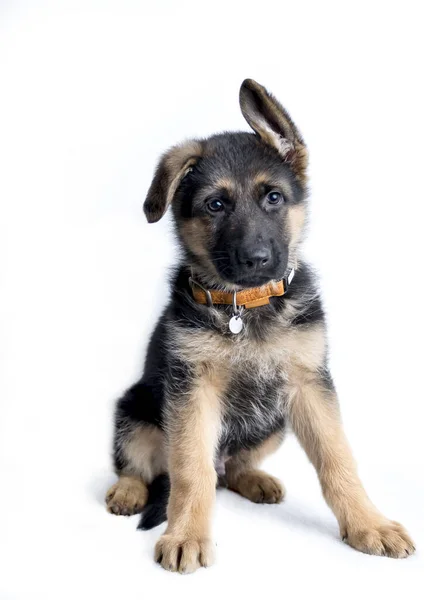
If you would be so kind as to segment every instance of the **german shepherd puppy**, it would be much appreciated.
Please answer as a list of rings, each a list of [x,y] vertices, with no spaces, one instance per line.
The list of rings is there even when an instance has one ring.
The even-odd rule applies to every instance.
[[[165,569],[187,573],[213,562],[210,525],[219,470],[224,473],[227,487],[254,502],[281,503],[286,492],[279,480],[259,469],[261,461],[281,445],[286,428],[290,425],[317,471],[325,499],[338,519],[342,540],[365,553],[401,558],[414,552],[413,542],[400,524],[384,517],[369,499],[357,475],[355,463],[342,429],[336,392],[328,369],[325,318],[314,276],[298,254],[305,218],[308,155],[305,143],[286,110],[260,85],[249,78],[241,84],[240,104],[243,115],[255,133],[223,133],[204,140],[191,140],[170,149],[161,157],[143,208],[150,224],[159,220],[171,206],[183,256],[172,280],[171,298],[151,337],[142,378],[117,402],[113,459],[119,479],[106,494],[107,509],[114,514],[129,515],[143,511],[140,528],[149,528],[168,518],[168,528],[156,545],[155,558]]]

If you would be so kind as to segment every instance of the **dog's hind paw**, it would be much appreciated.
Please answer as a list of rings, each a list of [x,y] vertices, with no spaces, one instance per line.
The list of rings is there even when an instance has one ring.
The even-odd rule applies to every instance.
[[[229,488],[255,503],[267,503],[271,504],[283,502],[285,494],[285,488],[279,480],[272,476],[259,470],[248,471],[239,475],[236,480],[229,483]]]
[[[105,498],[107,509],[112,514],[129,516],[141,512],[147,502],[148,492],[147,487],[141,479],[134,477],[126,476],[122,476],[108,491]]]

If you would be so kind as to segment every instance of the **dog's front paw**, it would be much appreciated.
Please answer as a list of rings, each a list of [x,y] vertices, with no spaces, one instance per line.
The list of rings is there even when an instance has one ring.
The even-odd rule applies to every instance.
[[[406,558],[415,551],[414,544],[406,531],[402,525],[397,522],[382,518],[380,520],[362,525],[355,528],[347,527],[342,533],[343,540],[354,548],[362,552],[375,555],[386,556],[393,558]]]
[[[159,539],[155,549],[155,561],[159,563],[164,568],[170,571],[177,571],[180,573],[191,573],[200,567],[208,567],[214,562],[214,551],[212,542],[208,539],[196,540],[198,539],[183,539],[176,537],[171,534],[165,534]]]

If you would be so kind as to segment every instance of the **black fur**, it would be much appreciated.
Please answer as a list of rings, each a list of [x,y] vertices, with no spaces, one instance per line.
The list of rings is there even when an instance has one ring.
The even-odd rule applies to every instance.
[[[181,266],[176,272],[171,284],[171,299],[152,335],[148,348],[142,379],[128,390],[117,404],[115,426],[115,467],[118,472],[124,470],[126,465],[121,453],[119,441],[121,436],[137,425],[154,425],[163,430],[166,418],[165,387],[173,402],[182,402],[185,390],[189,389],[191,376],[190,368],[170,351],[169,339],[170,333],[169,327],[178,322],[180,327],[212,330],[229,337],[233,337],[229,331],[222,332],[222,323],[214,317],[209,308],[194,302],[189,282],[190,271]],[[279,400],[284,394],[284,380],[278,375],[264,379],[256,366],[252,363],[250,370],[234,378],[227,392],[225,400],[228,407],[222,429],[223,433],[219,446],[220,455],[229,457],[244,448],[252,448],[264,441],[273,433],[284,430],[285,419],[279,408]],[[246,311],[243,315],[251,341],[266,339],[274,324],[276,316],[284,313],[287,302],[296,301],[299,307],[291,322],[292,327],[302,328],[323,320],[324,312],[316,288],[314,274],[307,265],[301,263],[286,296],[272,298],[269,305]],[[139,526],[142,530],[154,527],[166,519],[166,504],[169,493],[164,483],[168,479],[160,478],[152,483],[149,489],[149,501]],[[218,306],[218,313],[224,313],[230,317],[232,308],[228,306]],[[326,371],[322,377],[331,389],[331,375]],[[258,414],[263,415],[263,419],[258,419]]]
[[[149,489],[148,501],[144,508],[139,524],[137,528],[143,530],[148,530],[157,526],[166,520],[166,512],[170,490],[170,485],[169,476],[166,474],[161,474],[150,484]]]
[[[141,380],[130,388],[118,402],[116,411],[114,456],[116,472],[124,472],[129,469],[123,451],[125,437],[139,425],[155,426],[165,432],[173,407],[184,401],[194,376],[192,364],[182,359],[173,339],[175,328],[181,331],[209,331],[228,340],[237,352],[238,345],[248,340],[253,344],[265,342],[275,334],[277,321],[283,319],[286,327],[307,328],[325,318],[312,270],[301,261],[286,296],[271,298],[269,304],[245,311],[243,315],[245,326],[241,334],[235,337],[227,328],[234,309],[229,305],[218,305],[213,310],[194,301],[189,279],[192,275],[206,287],[236,290],[259,285],[282,278],[290,265],[290,247],[293,235],[288,222],[290,208],[304,205],[307,194],[305,182],[294,169],[293,156],[289,161],[283,160],[278,148],[263,142],[259,135],[251,133],[224,133],[198,142],[194,145],[197,155],[194,165],[192,158],[193,148],[188,146],[187,153],[180,159],[173,149],[162,158],[145,204],[145,210],[149,221],[156,221],[167,208],[167,191],[175,178],[179,178],[171,204],[179,243],[183,252],[181,262],[171,280],[171,297],[151,337]],[[274,433],[284,430],[285,383],[283,374],[276,370],[263,373],[261,364],[252,360],[234,375],[222,400],[226,408],[222,424],[217,459],[233,455],[242,449],[254,448]],[[147,528],[165,518],[163,503],[167,495],[162,477],[151,484],[149,499],[140,527]],[[291,143],[301,139],[297,131],[286,130],[282,133],[290,137]],[[269,195],[274,192],[279,194],[281,202],[274,206]],[[211,211],[210,202],[219,201],[220,211]],[[191,223],[197,223],[201,233],[190,233]],[[190,167],[184,172],[184,162],[188,159]],[[203,244],[203,252],[199,252],[199,244]]]
[[[414,551],[413,543],[399,524],[390,522],[373,508],[360,482],[340,424],[337,397],[327,364],[324,313],[312,270],[298,256],[305,216],[308,153],[300,134],[284,107],[254,80],[244,80],[240,92],[240,108],[255,133],[225,133],[202,140],[191,140],[166,152],[159,162],[143,207],[149,223],[157,222],[171,206],[182,257],[171,280],[171,297],[151,337],[141,380],[128,390],[117,404],[115,420],[114,462],[121,481],[111,487],[105,498],[110,512],[127,515],[144,510],[138,528],[151,529],[166,519],[169,500],[169,526],[155,548],[155,560],[171,571],[189,572],[212,563],[212,545],[209,532],[214,482],[219,482],[255,502],[281,502],[284,492],[276,479],[257,469],[262,459],[279,446],[288,420],[317,471],[326,500],[338,518],[341,534],[351,546],[365,552],[403,557]],[[234,335],[228,326],[244,290],[266,284],[275,291],[275,281],[284,278],[295,267],[296,273],[285,295],[271,297],[268,304],[244,302],[243,329]],[[216,303],[211,307],[194,300],[193,282],[212,291]],[[246,293],[252,300],[264,295],[264,288]],[[234,293],[236,306],[217,303],[231,298]],[[227,292],[227,298],[220,297],[216,290]]]
[[[269,280],[282,278],[287,267],[288,251],[288,240],[281,235],[282,221],[289,206],[301,203],[305,196],[305,191],[293,175],[289,166],[280,159],[276,150],[263,144],[256,135],[247,133],[232,133],[213,136],[206,141],[207,154],[197,162],[182,182],[175,196],[172,208],[177,222],[183,222],[195,218],[211,217],[211,233],[208,246],[210,258],[222,279],[231,281],[243,287],[260,286]],[[266,201],[267,195],[277,187],[271,182],[282,182],[286,183],[282,206],[273,206]],[[249,260],[259,252],[266,252],[267,262],[260,268],[254,267]],[[218,187],[212,191],[215,182],[229,178],[234,184],[234,192]],[[223,210],[208,215],[208,202],[218,200],[223,204]],[[189,264],[198,264],[198,257],[188,249],[181,238]],[[254,176],[259,173],[267,173],[269,183],[254,184]],[[258,235],[258,222],[260,222],[260,232]]]

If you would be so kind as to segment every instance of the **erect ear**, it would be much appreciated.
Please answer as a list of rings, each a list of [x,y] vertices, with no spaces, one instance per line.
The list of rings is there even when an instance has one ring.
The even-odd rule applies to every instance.
[[[165,213],[172,200],[179,185],[184,177],[198,160],[202,154],[202,147],[201,143],[195,140],[191,140],[179,145],[173,147],[162,156],[157,167],[144,204],[144,211],[149,223],[157,222]]]
[[[301,182],[305,183],[308,158],[307,150],[302,137],[287,111],[281,105],[265,88],[252,79],[246,79],[242,84],[240,90],[240,105],[243,115],[248,123],[264,142],[276,149],[284,160],[288,162],[296,176]]]

